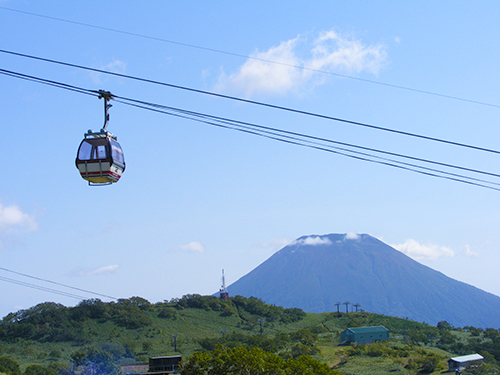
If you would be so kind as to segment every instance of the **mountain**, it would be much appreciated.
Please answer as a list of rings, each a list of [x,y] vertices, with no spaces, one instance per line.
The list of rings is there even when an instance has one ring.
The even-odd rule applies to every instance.
[[[230,295],[253,296],[261,299],[265,302],[285,307],[297,307],[309,312],[337,311],[337,303],[349,302],[352,304],[359,303],[362,309],[369,312],[412,319],[436,325],[440,321],[445,321],[457,327],[466,326],[500,328],[500,297],[448,277],[441,273],[419,263],[379,240],[367,234],[350,235],[344,234],[303,236],[277,252],[262,264],[232,284],[227,288]],[[346,311],[346,305],[341,304],[340,311]]]

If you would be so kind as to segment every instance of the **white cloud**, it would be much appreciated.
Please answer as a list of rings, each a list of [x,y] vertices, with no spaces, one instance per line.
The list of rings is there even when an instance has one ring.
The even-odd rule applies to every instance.
[[[229,75],[221,73],[215,89],[222,92],[239,92],[248,97],[258,94],[263,94],[283,95],[289,92],[297,91],[307,85],[312,85],[325,82],[324,74],[320,80],[320,71],[355,73],[366,71],[376,74],[386,62],[387,56],[386,48],[381,45],[369,46],[365,45],[360,41],[344,37],[335,31],[331,30],[321,33],[311,44],[307,44],[307,38],[300,36],[294,39],[284,41],[264,52],[256,51],[250,57],[236,72]],[[305,50],[306,57],[299,57],[300,50]]]
[[[277,47],[273,47],[264,52],[256,52],[241,66],[237,72],[227,76],[222,72],[216,87],[216,91],[233,91],[242,92],[248,97],[262,93],[268,93],[282,95],[289,91],[294,89],[303,79],[304,72],[294,67],[302,64],[294,52],[295,45],[297,44],[297,38],[280,43]]]
[[[404,244],[390,245],[394,248],[416,260],[433,259],[431,260],[437,259],[443,257],[451,257],[455,256],[455,251],[449,247],[432,244],[422,244],[412,239],[408,239]]]
[[[322,70],[339,68],[344,71],[359,73],[363,71],[368,71],[374,74],[378,74],[378,72],[385,62],[387,58],[387,54],[385,49],[382,45],[372,46],[365,46],[361,41],[345,38],[331,29],[330,31],[321,33],[320,37],[316,39],[313,51],[313,57],[308,63],[307,67],[313,69]]]
[[[7,234],[20,231],[27,232],[34,231],[38,229],[38,224],[35,219],[36,216],[25,213],[16,205],[4,206],[0,203],[0,235]]]
[[[118,60],[114,59],[111,62],[103,66],[101,66],[100,70],[110,71],[110,72],[123,74],[126,70],[126,66],[127,66],[125,62]],[[102,78],[103,74],[101,73],[96,72],[92,72],[90,73],[92,81],[96,84],[100,84],[104,83]]]
[[[278,248],[283,247],[289,245],[292,241],[289,240],[285,238],[274,238],[269,241],[261,244],[259,247],[266,248]]]
[[[80,276],[92,276],[106,274],[113,273],[120,267],[117,265],[109,265],[107,266],[103,266],[98,268],[92,269],[86,269],[74,272],[75,275]]]
[[[116,271],[119,267],[118,265],[107,265],[109,266],[104,266],[92,271],[90,274],[93,275],[97,275],[107,273],[111,273]]]
[[[305,238],[294,241],[292,244],[307,245],[315,246],[318,245],[328,245],[332,244],[332,243],[329,238],[323,238],[319,236],[310,236]]]
[[[204,246],[199,242],[194,241],[184,245],[180,245],[173,248],[173,250],[179,250],[191,252],[200,253],[204,252],[205,250]]]
[[[353,232],[349,232],[345,234],[344,241],[347,240],[354,240],[358,241],[360,238],[360,237],[357,233]]]
[[[469,257],[475,257],[473,258],[479,257],[480,253],[472,250],[471,250],[469,245],[466,245],[465,248],[465,255]]]

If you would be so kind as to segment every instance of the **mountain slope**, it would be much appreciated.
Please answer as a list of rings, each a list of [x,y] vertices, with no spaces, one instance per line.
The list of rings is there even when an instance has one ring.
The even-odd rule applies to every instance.
[[[343,234],[332,234],[321,236],[303,236],[273,255],[269,259],[228,287],[229,295],[255,296],[266,302],[286,307],[298,307],[309,312],[337,311],[336,302],[359,303],[365,311],[408,318],[434,324],[444,319],[455,326],[500,327],[500,298],[477,288],[450,278],[417,262],[386,244],[366,234],[351,236]],[[340,305],[341,310],[345,311],[346,305]]]

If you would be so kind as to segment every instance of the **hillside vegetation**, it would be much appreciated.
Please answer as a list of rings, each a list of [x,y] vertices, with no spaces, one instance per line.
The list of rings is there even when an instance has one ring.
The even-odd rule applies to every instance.
[[[142,298],[136,297],[105,303],[97,299],[83,301],[73,308],[50,302],[6,315],[0,323],[0,373],[16,375],[68,375],[72,363],[75,372],[100,372],[108,374],[120,374],[120,365],[146,363],[149,356],[181,354],[187,361],[186,374],[190,366],[199,369],[223,358],[235,358],[259,356],[273,363],[283,374],[294,373],[295,369],[303,368],[303,373],[322,373],[330,368],[348,374],[383,374],[390,372],[405,374],[428,373],[439,373],[445,369],[450,356],[479,353],[486,358],[487,365],[482,368],[493,374],[497,373],[497,362],[500,358],[500,331],[493,329],[482,329],[471,327],[455,328],[446,322],[439,322],[436,327],[408,320],[363,312],[351,313],[306,313],[296,308],[289,309],[267,304],[256,298],[232,297],[224,301],[212,296],[187,295],[181,298],[153,304]],[[351,346],[339,346],[340,334],[346,327],[382,325],[391,331],[391,339],[385,343]]]

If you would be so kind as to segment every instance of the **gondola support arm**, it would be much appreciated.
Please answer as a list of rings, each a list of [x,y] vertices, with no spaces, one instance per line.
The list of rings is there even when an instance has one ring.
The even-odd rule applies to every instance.
[[[102,129],[101,132],[105,132],[106,130],[107,124],[109,120],[109,117],[108,110],[113,106],[107,102],[114,98],[114,96],[111,92],[103,90],[99,90],[98,92],[99,96],[99,99],[104,99],[104,109],[105,115],[104,124]]]

